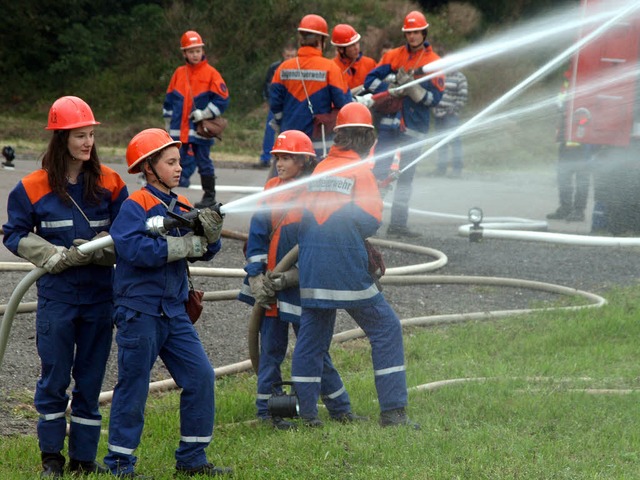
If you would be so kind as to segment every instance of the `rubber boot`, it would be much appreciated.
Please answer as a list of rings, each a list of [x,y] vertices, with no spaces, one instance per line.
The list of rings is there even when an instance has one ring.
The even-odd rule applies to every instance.
[[[215,176],[201,176],[201,181],[202,187],[204,194],[201,201],[194,204],[194,206],[199,209],[210,207],[216,204],[215,194]]]
[[[49,453],[41,452],[42,465],[43,469],[40,476],[42,478],[62,478],[64,473],[64,468],[65,460],[64,456],[59,453]]]

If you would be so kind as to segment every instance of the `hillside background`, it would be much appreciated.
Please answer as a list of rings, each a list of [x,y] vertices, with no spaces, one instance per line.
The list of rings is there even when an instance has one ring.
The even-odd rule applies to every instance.
[[[173,71],[182,61],[178,40],[185,30],[195,29],[203,36],[209,61],[222,73],[230,90],[231,102],[227,115],[232,123],[224,140],[217,148],[218,152],[258,157],[266,111],[260,94],[267,66],[278,58],[283,43],[296,41],[296,27],[301,17],[308,13],[318,13],[326,18],[330,27],[338,23],[350,23],[363,35],[362,48],[365,54],[378,59],[381,46],[386,41],[399,46],[403,41],[401,27],[404,16],[412,9],[422,10],[430,21],[429,38],[434,44],[445,44],[450,52],[473,44],[493,32],[502,31],[558,5],[577,4],[577,0],[482,0],[460,1],[326,0],[313,1],[291,0],[198,0],[189,2],[136,0],[24,0],[20,2],[2,2],[6,28],[0,29],[0,142],[12,142],[23,148],[34,148],[47,141],[49,135],[43,130],[49,105],[61,95],[78,95],[89,103],[101,125],[98,139],[102,155],[108,146],[120,151],[138,130],[152,126],[162,127],[161,109],[165,91]],[[513,86],[544,62],[535,56],[520,56],[515,64],[512,59],[475,65],[464,71],[469,79],[471,96],[467,116]],[[558,78],[550,78],[536,88],[557,88],[559,84]],[[334,55],[330,46],[325,56]]]

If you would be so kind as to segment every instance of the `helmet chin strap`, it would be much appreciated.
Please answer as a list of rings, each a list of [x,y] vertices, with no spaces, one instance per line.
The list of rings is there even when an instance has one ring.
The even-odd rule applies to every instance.
[[[167,188],[167,190],[171,191],[171,187],[168,186],[161,178],[157,172],[155,168],[151,163],[152,162],[147,161],[147,163],[149,166],[154,175],[160,184],[166,188]]]

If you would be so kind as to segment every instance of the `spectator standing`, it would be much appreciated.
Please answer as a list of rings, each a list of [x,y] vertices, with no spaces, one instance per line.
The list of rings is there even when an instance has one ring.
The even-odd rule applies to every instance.
[[[127,188],[118,173],[100,163],[95,144],[94,127],[98,124],[89,105],[76,96],[64,96],[55,101],[49,111],[47,129],[53,132],[42,161],[42,168],[25,176],[11,192],[8,199],[8,221],[4,226],[4,245],[15,254],[46,270],[45,274],[37,280],[36,344],[41,363],[41,373],[35,390],[35,407],[39,414],[37,431],[43,469],[40,477],[61,478],[64,474],[65,457],[62,453],[67,430],[66,413],[69,400],[67,390],[73,377],[68,447],[69,471],[75,474],[106,473],[107,469],[95,462],[101,427],[101,416],[98,402],[112,341],[112,280],[115,255],[111,248],[84,254],[77,247],[88,240],[107,235],[127,195]]]
[[[336,54],[334,61],[340,69],[350,91],[353,96],[357,95],[364,90],[364,81],[368,72],[372,70],[376,65],[376,61],[370,57],[364,56],[360,50],[360,44],[361,36],[351,25],[345,24],[338,24],[333,28],[332,35],[331,44],[336,47]]]
[[[104,459],[112,474],[121,477],[136,477],[134,470],[137,460],[134,453],[139,444],[144,424],[144,410],[149,389],[150,371],[159,355],[181,391],[180,396],[180,441],[175,454],[177,475],[218,475],[230,473],[229,469],[214,466],[207,461],[205,450],[212,440],[215,404],[214,387],[214,371],[185,307],[189,291],[187,261],[210,260],[221,248],[220,236],[223,218],[207,207],[199,213],[198,220],[202,226],[202,236],[185,229],[174,228],[166,232],[149,229],[149,219],[158,216],[165,217],[169,209],[179,215],[185,212],[175,200],[187,205],[189,200],[170,191],[178,185],[181,171],[179,150],[180,142],[173,140],[163,129],[151,128],[138,133],[129,143],[126,154],[129,174],[143,172],[148,183],[125,201],[111,231],[118,258],[114,278],[116,341],[118,348],[118,381],[114,390],[109,429],[108,453]]]
[[[445,88],[441,101],[433,109],[436,131],[443,135],[453,131],[460,126],[460,113],[468,101],[468,84],[466,76],[460,70],[453,70],[446,73]],[[457,178],[461,177],[463,166],[463,148],[460,136],[455,136],[438,150],[437,169],[433,172],[433,176],[442,176],[446,175],[448,167],[451,166],[451,176]],[[446,53],[444,47],[440,46],[439,51],[443,57]]]
[[[377,102],[378,116],[376,121],[379,131],[379,136],[376,152],[377,161],[374,167],[374,174],[379,181],[386,179],[389,175],[396,150],[401,147],[402,151],[399,168],[402,172],[396,183],[389,226],[387,230],[387,235],[402,237],[416,237],[421,235],[408,228],[408,213],[413,181],[417,165],[407,168],[422,152],[421,147],[412,145],[423,140],[429,130],[430,109],[438,104],[444,90],[444,76],[438,76],[399,90],[394,89],[423,76],[423,67],[440,58],[433,50],[427,39],[429,25],[424,15],[417,11],[412,11],[405,17],[402,30],[407,41],[406,45],[391,50],[384,55],[376,68],[367,75],[365,82],[365,88],[374,93],[388,91],[395,101],[386,102],[383,110]]]
[[[382,426],[403,425],[418,426],[409,420],[406,413],[407,395],[402,329],[399,319],[378,288],[369,268],[368,254],[365,239],[375,234],[380,225],[382,214],[382,201],[375,178],[368,164],[361,160],[367,157],[375,141],[375,132],[370,111],[364,105],[353,102],[342,108],[337,118],[335,140],[328,157],[317,166],[311,178],[323,174],[322,178],[310,182],[305,196],[299,234],[299,278],[302,309],[298,339],[294,350],[292,364],[292,378],[300,403],[300,415],[306,422],[313,422],[318,416],[317,402],[320,394],[323,359],[329,350],[335,325],[337,308],[343,308],[365,332],[372,348],[372,360],[380,410],[380,422]]]
[[[166,129],[174,140],[179,140],[182,144],[180,152],[183,169],[179,186],[186,187],[190,186],[190,178],[197,166],[201,179],[201,183],[204,193],[201,201],[196,203],[197,209],[215,205],[215,168],[209,152],[215,140],[202,137],[196,133],[196,124],[204,119],[214,118],[221,115],[227,108],[229,103],[229,93],[223,78],[217,70],[207,62],[204,51],[205,43],[196,31],[186,31],[181,38],[181,49],[186,63],[175,70],[168,86],[163,107],[163,114]]]
[[[265,198],[257,213],[252,217],[246,251],[248,276],[238,299],[254,305],[254,301],[265,308],[260,327],[260,355],[256,404],[259,418],[272,424],[276,428],[284,430],[294,428],[295,424],[270,415],[266,405],[276,384],[282,382],[281,365],[287,352],[290,322],[297,335],[300,318],[300,302],[297,265],[282,273],[274,273],[273,269],[291,249],[297,245],[300,213],[297,202],[305,187],[291,188]],[[274,156],[277,175],[266,182],[265,191],[280,187],[310,174],[315,165],[315,152],[310,139],[302,131],[284,131],[278,136],[271,152]],[[321,395],[332,419],[344,423],[364,419],[351,412],[349,396],[328,352],[323,359]],[[320,420],[306,423],[310,426],[321,426]],[[281,387],[276,389],[281,394]]]
[[[274,117],[274,129],[276,133],[287,130],[301,130],[311,138],[318,156],[322,156],[330,144],[332,129],[330,123],[317,129],[318,133],[314,134],[314,120],[319,115],[330,114],[353,100],[340,70],[333,61],[322,56],[329,33],[327,23],[323,17],[310,13],[301,19],[298,29],[300,46],[295,58],[284,61],[275,72],[271,86],[270,107]],[[330,118],[326,121],[331,122]]]
[[[271,165],[271,152],[276,136],[271,124],[273,119],[273,114],[269,108],[263,137],[262,150],[259,161],[256,165],[257,168],[269,168]],[[273,77],[276,70],[284,60],[290,59],[296,57],[296,48],[292,45],[286,44],[282,51],[282,59],[272,63],[269,67],[263,85],[262,96],[265,101],[269,106],[270,88]]]

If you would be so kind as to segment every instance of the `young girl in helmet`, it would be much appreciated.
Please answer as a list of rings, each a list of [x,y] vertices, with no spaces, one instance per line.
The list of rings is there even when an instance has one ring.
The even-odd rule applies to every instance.
[[[55,101],[49,111],[47,130],[52,130],[52,136],[42,160],[42,168],[24,177],[10,193],[7,206],[9,220],[4,226],[4,244],[12,252],[47,271],[37,282],[38,302],[36,317],[37,348],[41,361],[41,376],[36,385],[35,406],[40,416],[37,428],[43,468],[42,476],[56,478],[63,476],[65,459],[62,453],[67,429],[66,413],[69,397],[67,391],[73,374],[74,381],[68,441],[69,471],[76,473],[107,472],[95,460],[101,427],[101,418],[98,401],[112,339],[112,278],[115,256],[113,251],[103,250],[88,254],[82,253],[77,246],[91,239],[107,234],[127,195],[127,188],[118,173],[100,163],[95,145],[94,128],[98,124],[88,104],[78,97],[66,96]]]
[[[297,243],[298,228],[300,213],[297,203],[305,187],[299,186],[265,197],[257,212],[251,220],[246,252],[247,264],[244,269],[248,274],[238,299],[254,306],[254,315],[259,315],[263,310],[260,327],[260,353],[256,404],[258,418],[271,424],[276,428],[284,430],[294,428],[294,424],[270,413],[267,407],[268,400],[272,393],[274,384],[282,381],[281,366],[287,352],[289,323],[297,334],[299,326],[300,298],[297,266],[282,273],[273,273],[274,268]],[[310,174],[315,166],[315,153],[311,140],[304,132],[289,129],[278,136],[270,153],[275,156],[274,166],[278,176],[267,181],[265,191],[285,185]],[[344,385],[327,352],[322,359],[322,398],[332,419],[342,422],[350,422],[361,418],[351,412],[349,397]],[[315,418],[308,426],[320,426],[321,422]],[[282,392],[279,386],[275,391]]]
[[[376,388],[380,409],[380,425],[387,426],[404,424],[417,427],[406,415],[407,395],[402,332],[399,319],[378,288],[369,268],[368,255],[364,239],[375,234],[380,225],[382,214],[382,201],[375,178],[368,165],[361,160],[367,158],[376,138],[370,111],[363,105],[355,102],[343,107],[338,114],[334,142],[327,158],[318,165],[310,179],[322,175],[318,180],[310,182],[304,199],[299,234],[299,279],[302,309],[298,337],[292,360],[292,376],[300,404],[300,417],[312,420],[318,416],[317,402],[320,391],[319,379],[322,372],[323,357],[329,351],[338,308],[345,309],[367,335],[371,345]]]
[[[205,451],[212,439],[214,420],[214,372],[202,344],[185,308],[189,288],[186,261],[209,260],[221,249],[222,216],[207,208],[198,213],[198,218],[204,231],[200,236],[187,229],[169,228],[169,232],[153,227],[152,217],[166,217],[169,207],[179,216],[186,212],[174,200],[189,205],[188,199],[171,192],[179,183],[181,171],[179,147],[182,143],[173,140],[163,129],[151,128],[138,133],[129,143],[126,154],[129,173],[144,173],[148,184],[132,194],[124,204],[111,232],[118,257],[114,281],[116,340],[118,347],[118,382],[114,390],[110,421],[108,451],[104,461],[115,476],[133,476],[137,459],[133,452],[139,445],[144,423],[144,408],[148,394],[151,369],[158,355],[182,390],[180,398],[180,442],[175,454],[177,475],[217,475],[229,473],[228,469],[216,467],[208,462]]]

